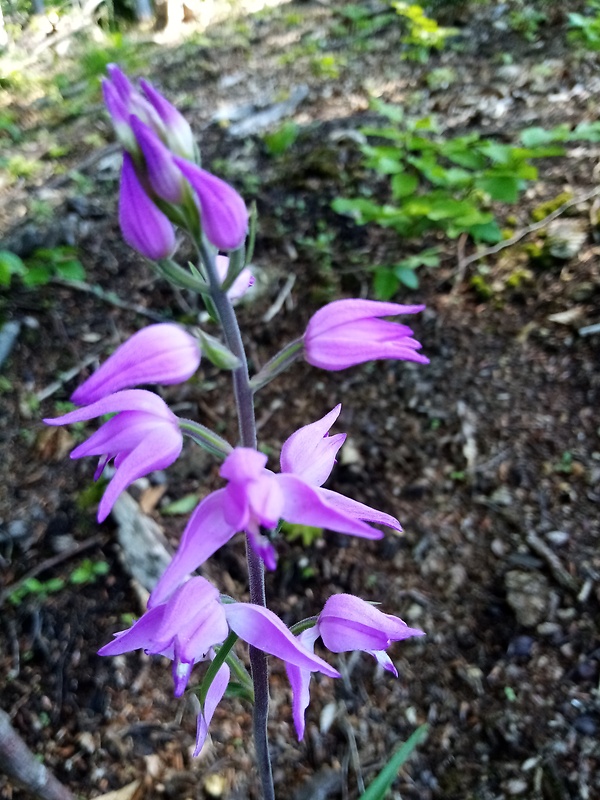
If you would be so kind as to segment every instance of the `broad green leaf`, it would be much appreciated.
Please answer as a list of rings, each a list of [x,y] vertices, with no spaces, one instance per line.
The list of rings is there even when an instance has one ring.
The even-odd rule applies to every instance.
[[[85,280],[85,269],[79,260],[73,259],[55,265],[55,269],[58,276],[66,280],[79,281]]]
[[[413,174],[402,172],[401,173],[394,175],[391,180],[391,184],[392,194],[395,199],[399,199],[413,195],[419,184],[418,178]]]
[[[161,508],[161,513],[165,515],[184,515],[190,513],[195,508],[198,503],[198,495],[191,493]]]
[[[0,250],[0,286],[9,286],[10,284],[12,275],[24,275],[26,271],[26,266],[20,257],[11,251],[5,250]]]
[[[569,129],[567,125],[561,125],[549,130],[539,127],[531,127],[521,132],[520,136],[520,140],[524,147],[532,148],[556,142],[565,141],[569,138]]]
[[[407,741],[396,750],[386,765],[368,787],[358,800],[384,800],[388,792],[397,776],[399,770],[406,762],[415,749],[428,737],[428,725],[422,725],[411,735]]]
[[[29,287],[33,287],[47,284],[50,280],[52,276],[52,269],[49,265],[39,265],[29,267],[23,277],[23,284]]]
[[[515,203],[519,196],[520,182],[519,177],[509,174],[490,174],[483,176],[475,182],[476,186],[487,193],[494,200],[509,203]]]
[[[394,268],[394,274],[398,281],[409,289],[416,290],[419,285],[419,281],[415,269],[399,265]]]
[[[576,141],[580,140],[594,142],[600,142],[600,122],[596,121],[594,122],[583,122],[577,125],[573,131],[568,137],[570,141]]]
[[[378,300],[386,301],[391,299],[397,291],[400,283],[398,279],[390,267],[381,266],[376,268],[373,283],[373,288],[375,295]]]
[[[502,232],[495,220],[491,220],[485,223],[476,224],[469,227],[468,231],[474,240],[491,244],[496,244],[502,240]]]

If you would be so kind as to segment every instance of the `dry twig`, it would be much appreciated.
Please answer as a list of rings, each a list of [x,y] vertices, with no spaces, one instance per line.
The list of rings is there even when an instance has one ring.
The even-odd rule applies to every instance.
[[[600,195],[600,187],[571,199],[552,212],[543,219],[519,230],[511,237],[502,241],[495,245],[478,251],[470,256],[464,257],[464,240],[460,236],[457,247],[458,264],[452,292],[456,292],[463,281],[467,267],[471,264],[487,257],[498,253],[507,248],[512,246],[528,235],[542,229],[574,206]]]

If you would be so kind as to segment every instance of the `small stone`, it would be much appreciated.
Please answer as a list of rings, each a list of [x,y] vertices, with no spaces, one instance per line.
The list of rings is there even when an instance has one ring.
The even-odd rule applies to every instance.
[[[527,781],[521,778],[515,778],[507,781],[506,786],[506,790],[508,794],[514,796],[523,794],[527,791],[528,787]]]
[[[507,601],[515,613],[518,623],[526,627],[534,626],[543,621],[550,605],[550,592],[547,579],[540,574],[518,570],[510,570],[505,577],[505,584],[507,592]]]
[[[590,736],[596,735],[598,728],[597,720],[589,714],[583,714],[576,719],[573,724],[573,728],[579,733],[583,735]]]
[[[226,789],[226,780],[224,776],[216,773],[214,773],[207,776],[204,781],[203,786],[204,790],[209,797],[216,798],[222,797]]]
[[[521,658],[529,658],[531,655],[533,645],[535,640],[530,636],[522,635],[514,638],[509,644],[507,651],[508,657]]]
[[[567,532],[559,530],[555,530],[549,532],[545,534],[545,538],[553,545],[557,547],[563,546],[569,540],[570,536]]]

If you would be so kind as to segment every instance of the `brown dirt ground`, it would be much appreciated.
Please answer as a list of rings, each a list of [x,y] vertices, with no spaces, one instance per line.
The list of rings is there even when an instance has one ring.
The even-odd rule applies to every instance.
[[[285,4],[278,11],[249,15],[228,28],[208,29],[208,44],[159,47],[152,61],[153,77],[173,100],[182,99],[201,137],[206,165],[228,160],[235,184],[258,202],[261,223],[255,254],[262,292],[239,311],[252,364],[263,364],[282,343],[299,335],[322,300],[366,292],[369,267],[439,243],[445,253],[439,270],[422,273],[421,288],[398,299],[428,304],[414,328],[432,362],[429,367],[383,362],[330,375],[299,364],[259,395],[260,440],[274,455],[289,432],[344,402],[339,426],[350,434],[330,487],[399,516],[406,534],[372,543],[329,534],[308,548],[282,541],[279,571],[267,580],[271,606],[290,623],[316,612],[331,592],[348,591],[385,603],[386,610],[427,631],[427,637],[392,648],[400,679],[378,673],[368,656],[342,659],[343,681],[315,680],[305,742],[294,741],[287,683],[281,665],[273,663],[271,737],[278,797],[353,798],[420,722],[429,721],[430,733],[394,784],[393,798],[593,800],[600,796],[599,602],[600,402],[598,336],[580,336],[577,329],[599,321],[600,272],[594,212],[589,201],[572,210],[586,230],[586,242],[570,261],[532,267],[527,282],[512,290],[505,279],[519,259],[513,252],[486,261],[493,297],[483,301],[468,284],[475,264],[456,285],[456,243],[441,239],[404,243],[375,228],[355,228],[328,208],[343,172],[352,169],[356,151],[336,134],[354,130],[367,119],[369,91],[420,114],[437,113],[449,132],[479,131],[508,138],[525,126],[596,119],[600,90],[593,57],[568,54],[563,15],[556,13],[533,44],[494,25],[494,10],[456,11],[460,49],[448,49],[424,66],[400,60],[397,27],[387,27],[365,53],[352,48],[353,35],[335,39],[331,27],[343,2]],[[68,287],[52,285],[32,292],[17,286],[2,299],[1,318],[21,321],[21,334],[2,374],[6,379],[0,398],[0,580],[6,589],[61,552],[66,558],[38,573],[38,579],[64,578],[85,558],[108,561],[112,570],[91,584],[3,606],[0,618],[0,702],[30,746],[78,796],[93,797],[142,778],[145,797],[257,798],[248,709],[238,701],[223,701],[213,720],[211,742],[196,761],[190,758],[195,721],[191,705],[174,700],[169,668],[140,654],[101,660],[95,651],[142,606],[120,559],[111,521],[99,528],[83,492],[91,480],[91,464],[65,459],[77,432],[44,431],[38,419],[54,413],[90,368],[86,367],[38,404],[35,395],[92,353],[100,358],[148,319]],[[55,204],[54,231],[69,219],[89,282],[165,318],[194,319],[190,299],[173,293],[122,243],[115,217],[115,170],[109,156],[85,169],[98,187],[84,199],[68,180],[48,195],[47,186],[24,183],[5,190],[2,217],[12,241],[23,241],[24,224],[15,220],[32,197],[50,197]],[[282,161],[267,158],[259,136],[235,138],[209,120],[218,105],[273,101],[303,82],[309,95],[294,114],[304,133]],[[531,208],[569,187],[576,193],[591,189],[598,148],[589,143],[543,165],[539,178],[515,211],[518,225],[529,224]],[[163,394],[176,410],[236,436],[226,379],[204,366],[198,378]],[[185,458],[153,482],[167,489],[161,502],[218,486],[217,466],[188,448]],[[308,56],[281,57],[313,31],[345,48],[339,76],[320,75]],[[226,591],[243,599],[246,591],[241,541],[212,558],[205,573]],[[80,145],[86,127],[108,135],[108,124],[97,112],[62,127],[59,135],[87,157]],[[448,89],[430,90],[424,80],[432,65],[455,68],[457,79]],[[161,515],[160,505],[153,511],[174,547],[185,520]],[[261,321],[293,272],[298,278],[268,327]],[[0,798],[21,798],[24,794],[0,778]],[[313,243],[323,229],[334,234],[324,247]],[[558,323],[551,316],[572,309],[572,316]],[[84,553],[75,549],[96,536]]]

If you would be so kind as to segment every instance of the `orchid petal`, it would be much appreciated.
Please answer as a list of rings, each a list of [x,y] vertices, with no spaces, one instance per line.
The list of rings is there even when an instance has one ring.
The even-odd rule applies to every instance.
[[[336,455],[346,438],[345,434],[328,435],[330,428],[338,418],[342,404],[338,404],[335,408],[318,421],[304,426],[292,434],[283,445],[280,459],[281,471],[294,473],[307,482],[316,486],[321,486],[329,476],[334,466]]]
[[[196,508],[186,526],[176,553],[151,594],[148,603],[148,609],[166,601],[166,600],[188,575],[200,566],[234,535],[238,531],[227,524],[224,514],[226,496],[225,490],[221,489],[209,494]]]
[[[157,426],[156,431],[145,438],[117,465],[118,469],[108,485],[100,502],[98,510],[98,522],[105,520],[120,494],[137,479],[154,471],[164,469],[172,464],[180,455],[182,447],[182,437],[179,431],[165,425]]]
[[[261,606],[244,603],[224,604],[225,613],[231,629],[247,643],[288,663],[304,669],[321,672],[330,677],[340,677],[339,672],[330,666],[322,659],[306,650],[282,621],[270,610]]]
[[[369,506],[347,497],[331,490],[320,488],[319,492],[323,500],[331,507],[344,514],[363,521],[380,525],[384,525],[398,531],[402,531],[402,527],[397,519],[390,515],[372,508]]]
[[[305,713],[310,701],[310,683],[312,674],[310,670],[306,670],[286,662],[285,667],[292,690],[292,708],[294,724],[299,741],[303,739],[305,728]],[[304,647],[311,652],[314,652],[314,644],[319,635],[316,626],[300,633],[297,638]]]
[[[213,680],[208,689],[203,707],[198,714],[197,723],[196,741],[193,756],[197,757],[200,753],[204,745],[208,732],[209,726],[217,706],[221,700],[226,690],[230,677],[230,669],[225,662],[218,670]]]
[[[288,522],[316,527],[325,528],[341,533],[353,535],[371,539],[378,539],[383,537],[383,533],[342,510],[337,509],[328,503],[327,497],[322,489],[308,485],[299,478],[291,473],[282,473],[275,476],[283,492],[285,502],[283,512],[283,518]]]
[[[113,354],[72,394],[71,401],[79,405],[88,405],[111,393],[138,385],[159,383],[165,385],[175,384],[188,380],[196,371],[200,363],[200,349],[197,340],[179,326],[171,323],[160,323],[142,328],[117,348]]]
[[[100,656],[114,656],[142,648],[146,650],[151,650],[154,642],[154,633],[156,629],[160,625],[165,613],[165,606],[160,606],[148,611],[128,629],[114,634],[115,638],[97,651]]]

